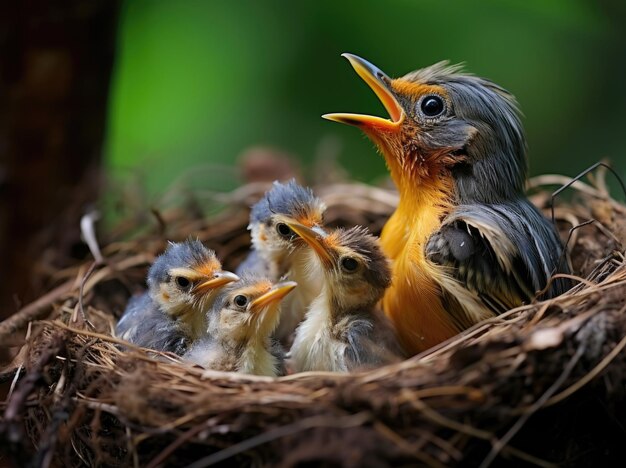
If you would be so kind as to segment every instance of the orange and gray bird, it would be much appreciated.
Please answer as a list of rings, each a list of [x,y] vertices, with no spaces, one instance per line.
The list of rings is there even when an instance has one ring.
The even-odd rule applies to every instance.
[[[205,335],[193,343],[187,352],[183,355],[184,359],[209,369],[259,375],[276,376],[285,375],[284,354],[281,346],[272,336],[280,318],[281,302],[296,286],[295,282],[282,282],[274,285],[267,279],[251,276],[244,276],[241,280],[226,287],[218,295],[211,310],[207,311],[207,329]]]
[[[214,252],[208,249],[199,240],[188,240],[181,243],[170,243],[165,252],[156,259],[148,271],[147,278],[148,291],[141,295],[130,300],[116,327],[116,336],[139,346],[162,351],[169,351],[180,355],[185,351],[190,342],[198,338],[206,328],[206,310],[210,308],[216,296],[216,292],[226,285],[240,279],[235,274],[222,270],[221,264]]]
[[[339,229],[323,235],[305,226],[290,222],[289,227],[309,245],[309,261],[320,264],[323,279],[321,292],[311,305],[302,323],[298,326],[292,347],[289,353],[296,371],[322,371],[345,372],[376,367],[398,360],[402,355],[393,327],[377,305],[391,282],[391,271],[388,260],[379,245],[378,240],[363,228],[355,227],[347,230]]]
[[[237,268],[236,273],[241,275],[247,273],[266,276],[273,281],[288,279],[297,282],[300,286],[285,301],[280,323],[275,333],[277,338],[283,342],[287,342],[302,319],[312,300],[320,293],[321,281],[317,272],[311,270],[304,258],[303,243],[299,242],[295,234],[285,222],[290,220],[304,225],[323,234],[323,218],[326,207],[322,200],[315,196],[311,189],[300,186],[293,179],[286,183],[275,182],[272,188],[251,209],[249,228],[251,234],[253,249],[244,262]]]
[[[560,294],[568,286],[564,280],[549,281],[551,275],[566,268],[558,263],[563,248],[555,229],[525,196],[527,165],[525,137],[516,101],[510,93],[495,83],[463,72],[459,66],[450,66],[445,61],[393,80],[372,64],[354,55],[344,54],[358,74],[379,97],[389,114],[389,119],[357,114],[327,114],[327,119],[359,127],[378,146],[401,197],[397,208],[384,227],[381,238],[384,251],[393,261],[393,284],[383,298],[384,311],[393,322],[407,351],[416,353],[435,345],[482,320],[532,300],[545,288],[544,298]]]

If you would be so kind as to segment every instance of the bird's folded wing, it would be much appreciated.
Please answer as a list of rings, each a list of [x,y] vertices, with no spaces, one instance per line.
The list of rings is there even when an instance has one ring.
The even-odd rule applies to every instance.
[[[372,316],[362,319],[355,319],[346,324],[343,338],[347,345],[344,351],[344,358],[349,370],[366,369],[373,368],[401,360],[405,356],[393,328],[386,317],[380,313],[372,311]]]
[[[461,205],[445,220],[440,230],[432,236],[427,246],[427,256],[434,262],[446,267],[446,273],[457,281],[493,313],[497,314],[533,300],[538,292],[545,288],[551,275],[557,271],[562,249],[559,238],[550,223],[525,199],[515,203],[486,205]],[[464,328],[477,321],[472,317],[467,317],[467,307],[449,296],[451,312]],[[544,297],[549,297],[561,293],[565,287],[563,281],[554,281]]]
[[[188,335],[178,322],[172,319],[159,309],[157,305],[152,301],[148,294],[144,294],[129,301],[127,308],[116,327],[116,336],[139,346],[162,351],[166,351],[181,354],[185,351],[189,341]]]
[[[146,311],[154,307],[148,293],[144,293],[140,295],[131,297],[128,302],[125,311],[116,326],[115,333],[117,337],[128,341],[132,341],[139,327],[144,321],[146,315]]]

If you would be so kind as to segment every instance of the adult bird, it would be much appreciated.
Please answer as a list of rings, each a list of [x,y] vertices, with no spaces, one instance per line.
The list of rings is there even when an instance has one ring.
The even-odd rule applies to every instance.
[[[311,305],[303,322],[298,326],[290,353],[295,371],[322,371],[345,372],[376,367],[398,360],[402,355],[393,327],[377,305],[391,281],[391,271],[388,260],[383,253],[376,238],[368,233],[364,228],[355,227],[347,230],[339,229],[323,235],[303,225],[289,222],[289,227],[309,245],[309,262],[317,262],[321,267],[323,281],[321,292]]]
[[[251,234],[253,250],[236,271],[237,275],[250,274],[267,276],[273,282],[285,278],[297,282],[300,286],[285,301],[280,322],[275,333],[276,338],[287,344],[291,336],[303,317],[312,300],[319,294],[321,283],[319,273],[310,268],[304,260],[303,245],[284,221],[289,220],[296,222],[322,233],[323,218],[326,205],[308,188],[302,187],[292,179],[286,183],[274,182],[273,186],[251,209],[249,228]]]
[[[180,355],[185,351],[190,342],[198,338],[206,329],[206,310],[210,308],[216,296],[215,293],[228,284],[239,279],[235,274],[222,270],[220,262],[213,251],[208,249],[199,241],[191,239],[181,243],[170,243],[165,252],[156,259],[149,269],[147,276],[148,290],[139,297],[131,298],[124,313],[117,324],[115,334],[119,337],[136,345],[161,351],[169,351]]]
[[[245,275],[241,280],[222,289],[211,310],[207,312],[207,330],[205,336],[195,341],[182,358],[209,369],[270,376],[285,375],[284,356],[282,348],[271,336],[279,321],[281,300],[298,285],[294,282],[283,282],[273,285],[268,279]]]
[[[567,287],[564,280],[549,281],[552,274],[566,269],[559,261],[562,245],[554,228],[525,197],[527,165],[525,138],[516,101],[510,93],[495,83],[463,72],[459,66],[450,66],[445,61],[393,80],[372,64],[354,55],[344,54],[360,77],[371,87],[388,111],[390,119],[356,114],[327,114],[327,119],[359,127],[378,146],[400,195],[399,205],[384,227],[381,237],[383,249],[394,260],[393,283],[383,298],[384,310],[394,323],[407,350],[414,354],[424,350],[489,317],[533,300],[540,290],[545,298],[560,294]]]

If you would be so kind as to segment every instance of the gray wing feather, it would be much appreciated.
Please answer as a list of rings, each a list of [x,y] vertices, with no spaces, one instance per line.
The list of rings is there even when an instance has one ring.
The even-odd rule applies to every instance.
[[[544,216],[526,199],[520,199],[514,202],[488,205],[460,205],[444,222],[440,230],[432,236],[428,243],[426,251],[429,258],[436,263],[449,267],[450,274],[479,296],[486,306],[498,313],[532,300],[538,291],[543,290],[552,274],[567,271],[567,264],[558,265],[562,251],[561,242],[554,228]],[[558,279],[554,281],[542,297],[547,298],[560,294],[568,288],[567,280]]]
[[[347,344],[344,356],[348,370],[372,368],[388,364],[399,360],[404,356],[392,326],[381,314],[375,313],[373,317],[356,318],[350,321],[344,332],[344,339]]]
[[[140,296],[131,298],[124,313],[116,326],[116,336],[138,346],[163,351],[173,352],[179,355],[184,353],[189,343],[189,337],[184,328],[178,321],[172,319],[159,308],[149,297],[148,292]]]
[[[285,363],[285,357],[286,353],[283,347],[279,341],[272,338],[270,348],[270,352],[276,359],[278,364],[277,367],[277,376],[283,376],[287,374],[287,371]]]

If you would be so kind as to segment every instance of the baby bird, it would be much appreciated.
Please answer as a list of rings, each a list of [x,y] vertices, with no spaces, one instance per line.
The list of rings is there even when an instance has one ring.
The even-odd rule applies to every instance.
[[[276,376],[285,374],[284,354],[280,345],[271,337],[280,319],[280,301],[296,287],[296,282],[282,282],[273,286],[269,280],[251,276],[246,276],[238,282],[228,286],[218,296],[212,309],[207,314],[208,325],[205,336],[194,342],[183,358],[209,369],[259,375]]]
[[[376,367],[399,359],[402,353],[390,322],[375,306],[391,283],[391,272],[388,260],[382,252],[377,239],[362,228],[357,227],[347,230],[336,230],[325,236],[299,224],[289,223],[290,228],[300,236],[310,247],[310,261],[317,261],[321,266],[323,282],[320,295],[313,301],[304,320],[297,329],[295,339],[290,352],[295,371],[323,371],[348,372],[356,369]]]
[[[301,322],[308,307],[314,298],[318,296],[321,289],[321,279],[319,273],[311,270],[311,266],[306,261],[306,252],[305,245],[285,223],[289,220],[307,227],[322,234],[323,216],[326,206],[319,198],[315,197],[311,189],[300,186],[292,179],[286,184],[275,182],[273,188],[267,192],[263,198],[252,207],[248,229],[251,231],[253,250],[236,271],[240,275],[246,273],[265,276],[275,281],[285,278],[297,282],[300,286],[285,302],[280,322],[274,335],[284,343],[288,342],[296,327]]]
[[[199,337],[206,328],[206,311],[211,307],[218,290],[229,283],[239,280],[238,275],[221,270],[221,265],[214,252],[208,249],[199,241],[191,239],[181,243],[171,243],[164,253],[157,258],[149,270],[147,277],[148,291],[136,298],[130,300],[123,315],[116,326],[116,336],[139,346],[179,354],[184,353],[190,341]]]

